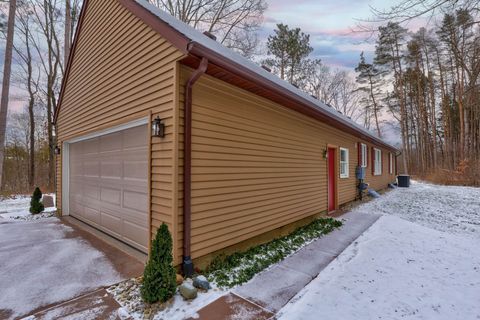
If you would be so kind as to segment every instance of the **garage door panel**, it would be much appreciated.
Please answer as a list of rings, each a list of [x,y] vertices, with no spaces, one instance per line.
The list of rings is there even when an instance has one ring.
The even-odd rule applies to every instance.
[[[101,163],[101,177],[104,178],[112,178],[116,179],[121,180],[122,176],[122,160],[118,159],[118,160],[112,160],[114,159],[110,160],[103,160]],[[120,156],[117,156],[117,158],[120,158]]]
[[[117,189],[109,188],[102,187],[100,191],[100,201],[105,202],[115,206],[116,207],[121,207],[121,196],[122,192],[121,189]]]
[[[147,202],[148,204],[147,194],[133,191],[125,190],[123,194],[123,206],[126,208],[141,212],[147,212]]]
[[[124,161],[124,169],[123,173],[124,179],[139,180],[146,180],[147,176],[147,172],[145,172],[145,167],[149,164],[145,161],[140,161],[136,160],[138,161]]]
[[[96,161],[84,161],[83,164],[83,170],[82,174],[87,177],[100,177],[100,164],[98,160],[94,160]]]
[[[147,125],[137,127],[71,144],[69,150],[70,154],[70,214],[74,215],[108,233],[144,251],[147,251],[148,233],[148,170]]]
[[[99,151],[98,138],[95,138],[91,139],[79,142],[79,146],[80,150],[78,150],[81,155],[86,156],[94,155],[98,154]]]
[[[122,132],[123,134],[124,149],[133,148],[135,148],[141,146],[146,146],[147,144],[147,133],[146,126],[142,127],[136,127],[125,130]]]
[[[100,137],[100,143],[99,148],[100,146],[100,152],[116,151],[121,151],[122,149],[122,132],[117,132]]]
[[[84,205],[80,203],[78,198],[76,197],[70,197],[70,211],[71,213],[75,213],[77,215],[83,216],[84,214]]]
[[[100,213],[101,219],[101,225],[106,228],[116,233],[120,236],[122,235],[122,219],[120,215],[116,216],[113,211],[107,212],[104,207],[103,209]]]
[[[101,223],[100,215],[100,211],[90,207],[85,206],[84,209],[83,214],[82,216],[86,219],[92,222],[97,225],[100,225]]]
[[[83,194],[79,194],[82,195],[88,198],[98,200],[100,199],[100,190],[98,186],[99,185],[88,184],[90,183],[84,183],[83,186]]]
[[[130,242],[139,243],[147,243],[148,241],[148,230],[145,226],[145,228],[140,228],[137,224],[133,224],[128,222],[124,222],[124,229],[123,233],[126,239],[130,240]],[[147,249],[145,246],[145,250]]]

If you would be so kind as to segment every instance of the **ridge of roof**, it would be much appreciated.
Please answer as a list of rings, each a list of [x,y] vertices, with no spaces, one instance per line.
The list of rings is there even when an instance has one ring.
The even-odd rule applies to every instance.
[[[305,92],[297,88],[288,82],[269,72],[250,60],[242,56],[238,53],[224,46],[220,43],[210,38],[194,28],[157,7],[145,0],[133,0],[138,4],[162,21],[181,34],[191,42],[196,43],[217,54],[220,55],[234,63],[242,66],[252,72],[260,76],[264,79],[281,87],[296,96],[296,97],[305,101],[318,111],[325,113],[329,116],[378,142],[395,150],[399,150],[398,149],[377,136],[345,115],[339,112],[334,108],[329,107],[324,103]]]

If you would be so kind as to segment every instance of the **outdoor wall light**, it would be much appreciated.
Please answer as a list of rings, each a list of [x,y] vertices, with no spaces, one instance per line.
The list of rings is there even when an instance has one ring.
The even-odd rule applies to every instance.
[[[324,160],[325,158],[325,161],[328,157],[327,147],[326,149],[325,147],[322,151],[322,154]]]
[[[155,137],[159,137],[163,138],[165,135],[165,125],[162,121],[158,115],[152,122],[152,135]]]
[[[59,155],[61,154],[61,150],[59,146],[57,144],[54,149],[54,153],[55,155]]]

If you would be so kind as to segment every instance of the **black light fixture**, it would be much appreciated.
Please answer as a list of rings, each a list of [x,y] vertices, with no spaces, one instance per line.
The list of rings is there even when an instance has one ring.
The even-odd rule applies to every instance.
[[[152,135],[155,137],[159,137],[163,138],[165,135],[165,125],[162,121],[158,115],[152,122]]]
[[[61,150],[59,146],[57,144],[54,149],[54,153],[55,155],[59,155],[61,154]]]

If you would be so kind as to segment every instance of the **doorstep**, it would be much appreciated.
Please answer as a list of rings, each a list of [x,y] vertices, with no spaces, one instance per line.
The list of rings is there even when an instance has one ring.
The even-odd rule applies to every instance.
[[[342,227],[331,232],[314,241],[287,258],[261,272],[248,282],[238,287],[226,295],[197,311],[201,319],[235,319],[243,315],[248,315],[249,313],[243,313],[246,305],[256,308],[257,312],[263,311],[266,318],[255,316],[254,309],[250,314],[254,316],[244,319],[270,319],[302,289],[316,277],[332,261],[372,225],[376,222],[381,215],[375,214],[347,213],[338,217],[344,223]],[[234,306],[235,303],[239,303],[239,307]]]

